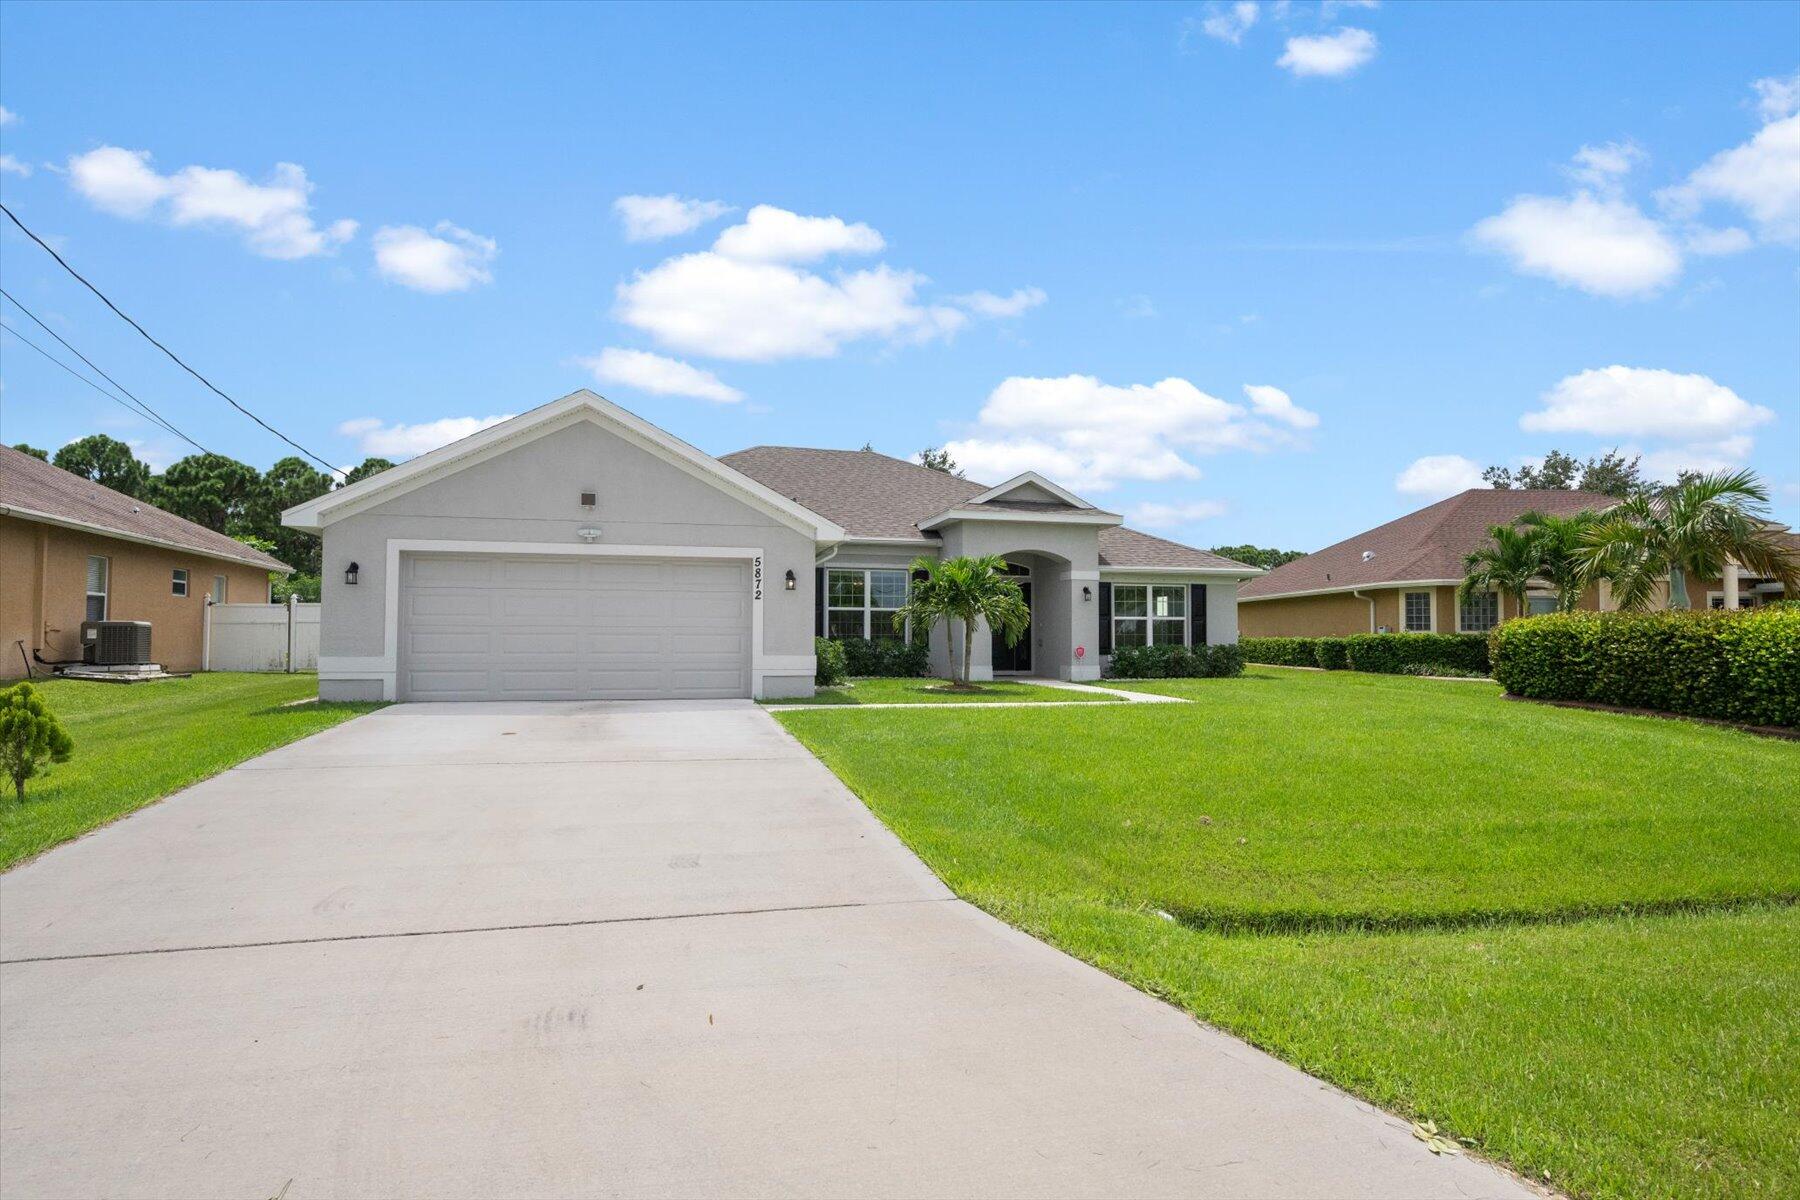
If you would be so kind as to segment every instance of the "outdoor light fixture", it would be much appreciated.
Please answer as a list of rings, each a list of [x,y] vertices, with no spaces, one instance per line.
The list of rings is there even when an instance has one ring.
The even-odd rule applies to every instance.
[[[791,568],[785,572],[784,583],[785,590],[792,591],[796,590],[797,584],[795,573]]]
[[[344,577],[346,585],[354,585],[358,584],[359,565],[353,561],[346,568]]]
[[[592,544],[602,536],[603,532],[600,528],[590,526],[581,528],[576,531],[577,535],[584,543]]]
[[[1084,585],[1082,589],[1082,598],[1084,602],[1090,602],[1092,599],[1092,592],[1091,587]]]

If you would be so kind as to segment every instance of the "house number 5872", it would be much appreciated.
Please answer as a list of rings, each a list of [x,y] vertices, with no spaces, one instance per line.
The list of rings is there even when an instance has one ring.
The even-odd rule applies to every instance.
[[[762,593],[763,573],[763,558],[759,555],[753,559],[753,600],[760,601],[763,597]]]

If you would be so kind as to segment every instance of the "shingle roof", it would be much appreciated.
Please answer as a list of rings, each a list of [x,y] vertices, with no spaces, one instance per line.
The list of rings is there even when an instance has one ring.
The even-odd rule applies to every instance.
[[[987,486],[872,451],[850,451],[760,446],[721,456],[725,464],[842,526],[852,538],[901,538],[929,545],[940,540],[918,530],[917,524],[962,504],[991,489]],[[1253,569],[1211,553],[1121,527],[1102,527],[1098,531],[1102,565],[1120,567],[1164,567],[1172,569]],[[985,508],[1038,512],[1092,512],[1066,505],[1000,500],[981,505]]]
[[[213,558],[227,559],[280,572],[292,569],[285,564],[234,539],[12,449],[0,445],[0,511],[31,521],[33,513],[106,534],[167,545]]]
[[[1471,489],[1282,566],[1240,588],[1240,599],[1254,599],[1316,591],[1341,590],[1392,583],[1437,580],[1458,581],[1464,576],[1463,557],[1486,541],[1489,526],[1511,523],[1531,510],[1564,516],[1583,510],[1601,510],[1618,503],[1611,495],[1583,491]]]

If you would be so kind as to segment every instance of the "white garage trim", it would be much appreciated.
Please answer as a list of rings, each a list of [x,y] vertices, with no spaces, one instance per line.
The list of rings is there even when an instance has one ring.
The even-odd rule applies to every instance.
[[[427,539],[388,539],[386,543],[384,585],[384,650],[382,656],[322,656],[318,665],[321,678],[348,680],[380,679],[383,700],[397,699],[397,659],[400,592],[400,558],[403,553],[429,553],[559,557],[609,557],[657,559],[718,559],[745,562],[752,567],[751,695],[762,698],[765,675],[812,674],[816,665],[813,655],[764,656],[761,562],[765,551],[760,547],[660,546],[653,545],[537,543]]]

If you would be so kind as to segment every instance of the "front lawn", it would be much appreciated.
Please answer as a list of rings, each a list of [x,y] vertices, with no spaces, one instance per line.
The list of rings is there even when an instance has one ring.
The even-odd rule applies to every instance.
[[[821,690],[811,699],[771,699],[763,702],[772,705],[798,704],[830,706],[894,704],[1090,702],[1116,702],[1112,697],[1086,692],[1028,684],[1006,680],[980,683],[974,691],[952,691],[945,680],[932,678],[866,678],[852,680],[846,684]]]
[[[964,898],[1376,1102],[1475,1139],[1486,1152],[1580,1196],[1791,1194],[1800,1180],[1800,909],[1800,746],[1689,723],[1524,705],[1462,682],[1254,669],[1241,678],[1122,685],[1187,697],[1193,704],[989,713],[978,725],[947,713],[893,711],[846,723],[795,712],[780,717]]]
[[[33,682],[75,741],[73,758],[28,783],[25,804],[12,801],[9,783],[0,807],[0,869],[4,869],[245,760],[381,706],[377,704],[285,704],[317,695],[315,675],[210,673],[179,679],[126,685],[56,679]]]

